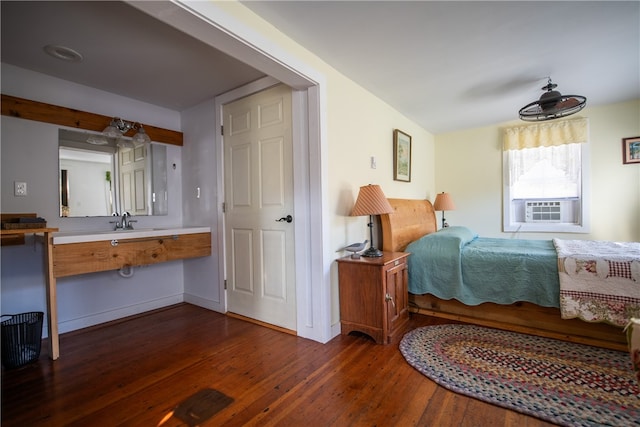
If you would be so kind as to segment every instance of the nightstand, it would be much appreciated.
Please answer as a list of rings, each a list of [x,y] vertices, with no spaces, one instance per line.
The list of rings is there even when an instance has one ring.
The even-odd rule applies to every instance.
[[[407,286],[408,278],[407,258],[411,254],[404,252],[384,252],[382,257],[372,258],[362,257],[355,259],[350,256],[338,259],[341,334],[346,335],[353,331],[361,332],[368,335],[380,344],[388,344],[395,340],[403,331],[409,319]]]

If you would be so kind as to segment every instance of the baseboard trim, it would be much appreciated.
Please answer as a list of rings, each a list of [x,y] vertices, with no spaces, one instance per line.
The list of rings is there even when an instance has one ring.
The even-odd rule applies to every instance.
[[[192,294],[184,293],[184,302],[214,311],[221,313],[225,312],[220,302],[205,298],[200,297]]]
[[[184,301],[183,293],[171,296],[116,309],[102,312],[67,321],[59,322],[59,333],[65,333],[112,321],[164,307],[177,304]],[[43,330],[46,338],[47,329],[45,324]]]
[[[245,316],[230,312],[226,312],[227,316],[245,321],[256,324],[262,326],[285,333],[292,335],[297,336],[297,331],[281,327],[274,325]]]

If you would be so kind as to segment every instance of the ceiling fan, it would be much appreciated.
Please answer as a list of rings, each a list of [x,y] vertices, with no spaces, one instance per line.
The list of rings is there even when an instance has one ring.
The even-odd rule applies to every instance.
[[[541,121],[550,120],[575,114],[584,108],[586,104],[586,97],[579,95],[563,95],[554,89],[558,86],[553,83],[549,76],[548,83],[542,89],[547,91],[541,95],[540,99],[526,105],[519,110],[520,119],[527,121]]]

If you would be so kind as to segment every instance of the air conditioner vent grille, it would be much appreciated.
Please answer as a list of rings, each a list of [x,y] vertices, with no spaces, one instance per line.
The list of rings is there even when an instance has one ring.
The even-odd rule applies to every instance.
[[[526,201],[526,222],[541,223],[546,223],[561,222],[562,214],[562,205],[561,201],[556,200],[554,201]]]

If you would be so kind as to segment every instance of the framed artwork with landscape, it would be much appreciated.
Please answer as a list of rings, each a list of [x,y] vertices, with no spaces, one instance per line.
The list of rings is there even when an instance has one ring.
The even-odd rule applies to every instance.
[[[635,137],[625,138],[622,139],[623,160],[623,164],[640,164],[640,136]]]
[[[393,132],[394,162],[394,180],[409,182],[411,181],[411,144],[412,140],[411,136],[397,129]]]

